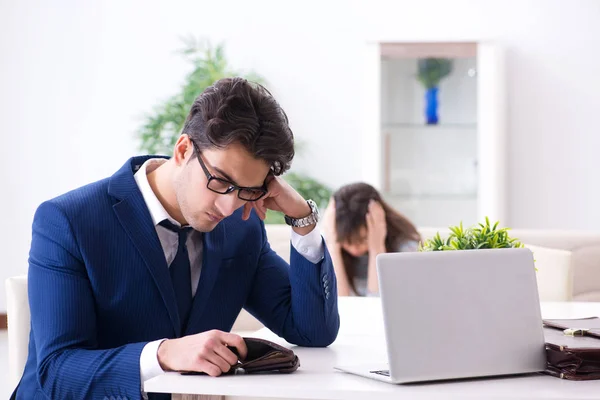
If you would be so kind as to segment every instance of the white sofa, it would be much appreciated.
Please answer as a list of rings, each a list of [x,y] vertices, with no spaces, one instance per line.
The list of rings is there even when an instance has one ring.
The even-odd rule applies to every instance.
[[[572,275],[571,300],[576,301],[600,301],[600,232],[594,232],[559,230],[511,229],[508,234],[512,237],[517,238],[533,251],[538,265],[538,279],[543,276],[542,265],[543,260],[539,259],[536,249],[542,250],[547,249],[563,250],[555,253],[557,257],[564,257],[569,251]],[[425,228],[418,229],[423,238],[429,238],[439,231],[441,235],[447,234],[447,229]]]
[[[511,237],[517,238],[533,250],[538,268],[538,280],[546,278],[550,271],[543,271],[542,264],[548,264],[551,260],[554,264],[563,266],[568,263],[569,271],[564,271],[563,276],[569,275],[570,282],[565,282],[569,287],[569,300],[580,301],[600,301],[600,233],[595,233],[579,231],[565,231],[512,229],[509,233]],[[267,235],[272,248],[282,257],[289,261],[290,242],[290,228],[285,225],[266,225]],[[419,228],[423,239],[430,238],[439,231],[443,238],[449,231],[443,228]],[[543,298],[543,300],[557,300],[552,298]],[[547,279],[556,279],[554,275]]]

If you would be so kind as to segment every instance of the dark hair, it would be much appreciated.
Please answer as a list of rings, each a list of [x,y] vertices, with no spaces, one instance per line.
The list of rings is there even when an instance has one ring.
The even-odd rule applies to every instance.
[[[404,241],[420,241],[421,238],[415,226],[405,217],[385,202],[379,192],[373,186],[361,182],[346,185],[337,190],[333,195],[336,207],[336,229],[338,241],[351,243],[359,239],[357,234],[361,228],[366,226],[366,216],[370,200],[374,200],[380,203],[384,210],[387,229],[387,235],[385,241],[386,252],[396,252]],[[355,265],[357,258],[342,250],[344,265],[350,284],[354,291]]]
[[[222,149],[234,143],[239,143],[255,157],[264,160],[269,164],[274,175],[280,175],[289,169],[294,155],[294,140],[286,114],[268,90],[262,86],[239,77],[222,79],[216,82],[196,98],[185,123],[182,133],[187,134],[200,150],[214,148]]]

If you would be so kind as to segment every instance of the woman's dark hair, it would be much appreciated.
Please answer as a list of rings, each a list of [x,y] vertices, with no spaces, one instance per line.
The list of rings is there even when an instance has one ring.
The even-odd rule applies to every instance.
[[[338,241],[352,243],[359,240],[359,232],[362,227],[366,227],[366,216],[370,201],[374,200],[381,204],[385,213],[385,219],[387,227],[387,235],[385,241],[386,252],[397,252],[403,242],[410,241],[420,241],[421,238],[415,226],[405,217],[385,202],[379,192],[373,186],[361,182],[346,185],[337,190],[333,196],[336,208],[336,229]],[[344,265],[349,282],[355,292],[354,281],[356,271],[355,266],[357,259],[342,249],[342,254]]]
[[[289,169],[294,155],[294,140],[286,114],[268,90],[258,84],[237,77],[222,79],[216,82],[197,97],[186,120],[182,133],[187,134],[200,150],[215,148],[222,149],[233,143],[239,143],[255,157],[269,163],[273,175],[280,175]]]

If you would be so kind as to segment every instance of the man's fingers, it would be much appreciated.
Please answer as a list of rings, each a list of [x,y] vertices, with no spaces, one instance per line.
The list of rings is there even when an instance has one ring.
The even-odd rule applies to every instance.
[[[250,216],[251,212],[253,208],[258,216],[263,220],[266,218],[266,209],[263,205],[263,207],[257,203],[259,202],[249,202],[244,205],[244,207],[242,217],[243,220],[248,220]]]
[[[268,209],[269,209],[265,203],[264,203],[260,205],[260,207],[263,217],[263,221],[266,217],[266,216]]]
[[[217,349],[213,349],[215,350],[206,355],[205,359],[212,364],[216,366],[219,370],[219,374],[228,372],[230,369],[232,364],[231,364],[219,354],[218,355]],[[224,345],[218,346],[227,350]]]
[[[215,377],[221,375],[222,371],[219,367],[204,358],[200,358],[197,363],[199,373],[200,372],[204,372],[209,375],[213,377]]]
[[[255,204],[254,207],[255,210],[260,219],[263,220],[266,218],[266,212],[257,204]]]
[[[215,350],[216,354],[225,360],[229,365],[233,365],[237,364],[238,360],[238,357],[232,352],[230,348],[224,345],[220,346],[218,346]]]
[[[235,347],[237,350],[241,360],[245,359],[247,355],[247,347],[244,339],[240,336],[232,333],[224,332],[222,333],[221,340],[230,347]]]
[[[252,208],[252,204],[250,203],[246,203],[244,206],[242,217],[243,220],[248,220],[248,219],[250,216]]]

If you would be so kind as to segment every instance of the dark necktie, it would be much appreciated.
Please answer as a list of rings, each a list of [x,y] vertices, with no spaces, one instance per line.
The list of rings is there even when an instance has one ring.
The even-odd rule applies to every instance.
[[[178,246],[176,255],[169,267],[172,284],[175,294],[182,330],[185,325],[192,303],[191,274],[189,257],[186,244],[188,235],[193,229],[189,227],[181,228],[167,220],[163,220],[160,225],[178,234]]]

